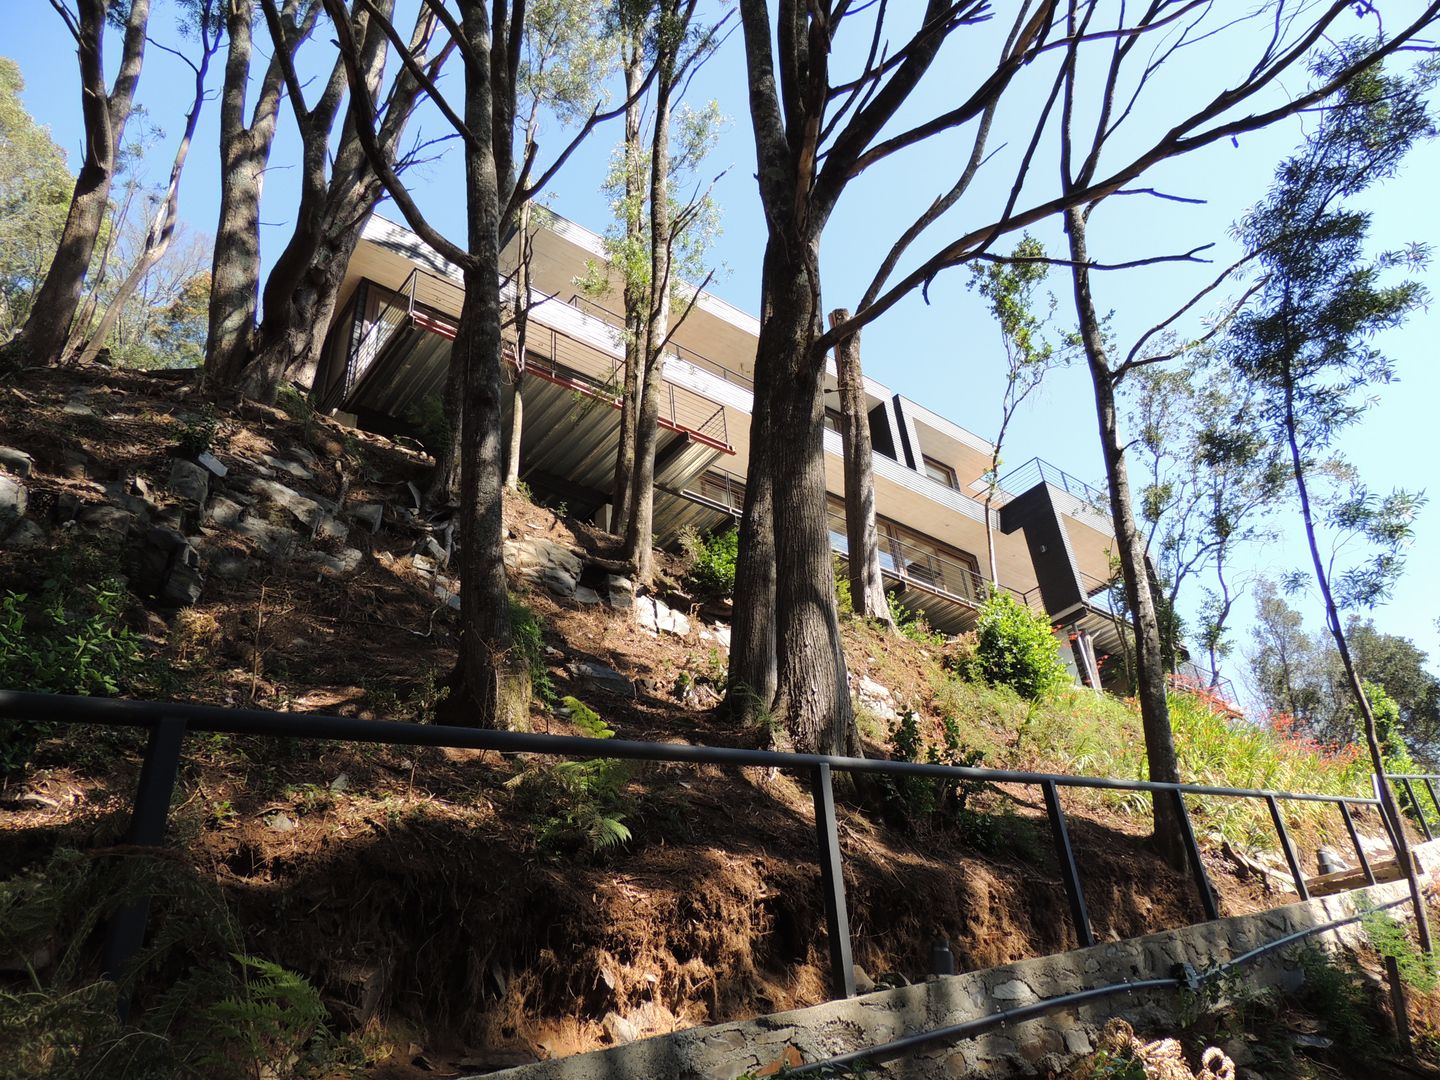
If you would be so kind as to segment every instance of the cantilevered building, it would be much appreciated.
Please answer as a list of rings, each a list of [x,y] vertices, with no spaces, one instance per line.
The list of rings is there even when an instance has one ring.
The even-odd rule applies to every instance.
[[[623,385],[622,316],[579,294],[576,280],[605,258],[600,236],[555,216],[532,237],[532,300],[524,359],[509,349],[507,371],[525,375],[521,475],[537,496],[563,499],[572,514],[604,524],[608,518],[620,419],[619,387]],[[939,630],[952,633],[968,629],[989,586],[983,496],[992,447],[985,439],[866,378],[882,568],[888,586]],[[401,432],[441,394],[463,295],[460,272],[405,227],[372,216],[350,263],[313,391],[318,407],[374,431]],[[656,471],[656,543],[671,543],[686,525],[703,531],[723,526],[740,514],[748,456],[758,319],[703,291],[672,338],[663,366]],[[1049,616],[1070,643],[1077,676],[1088,681],[1089,656],[1119,655],[1124,645],[1109,601],[1113,536],[1103,494],[1048,463],[1033,459],[1003,477],[992,509],[1000,586]],[[839,411],[827,408],[826,473],[831,505],[831,541],[838,555],[846,554]],[[838,409],[833,367],[826,383]]]

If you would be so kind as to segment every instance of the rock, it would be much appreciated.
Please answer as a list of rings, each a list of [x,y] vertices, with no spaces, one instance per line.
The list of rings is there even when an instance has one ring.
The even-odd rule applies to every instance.
[[[1028,1003],[1037,1000],[1036,994],[1028,984],[1019,979],[1012,979],[999,984],[991,990],[990,996],[997,1001]]]
[[[93,417],[97,415],[95,411],[88,403],[83,394],[76,394],[67,400],[62,409],[64,415],[76,417]]]
[[[438,583],[434,587],[434,595],[447,606],[457,611],[461,609],[461,598],[458,592],[453,591],[446,586]]]
[[[234,581],[243,579],[249,575],[251,568],[250,560],[242,556],[231,553],[223,553],[209,560],[207,567],[210,574],[224,580]]]
[[[0,475],[0,537],[7,535],[25,515],[28,505],[28,491],[25,485],[6,475]]]
[[[687,616],[672,609],[657,597],[647,596],[635,601],[635,620],[642,628],[658,634],[664,632],[686,637],[690,631],[690,624]]]
[[[206,519],[227,528],[236,528],[246,509],[238,503],[224,496],[217,495],[211,501],[205,515]]]
[[[117,506],[106,504],[94,504],[85,507],[76,514],[77,523],[87,528],[113,532],[124,536],[135,523],[136,515]]]
[[[173,494],[203,507],[209,494],[209,473],[199,465],[184,459],[178,458],[173,461],[167,487]]]
[[[875,984],[863,967],[855,963],[852,968],[855,987],[858,994],[866,994],[872,992],[875,988]]]
[[[294,819],[282,811],[277,811],[265,815],[262,819],[268,828],[279,833],[294,831],[298,826]]]
[[[362,552],[353,548],[344,548],[339,552],[333,555],[322,551],[312,551],[308,556],[308,560],[322,568],[336,574],[343,574],[353,572],[360,564],[363,558]]]
[[[600,595],[593,589],[583,586],[577,586],[574,591],[573,597],[577,602],[588,605],[600,604],[601,600]]]
[[[895,707],[892,691],[866,676],[860,676],[855,682],[855,691],[859,704],[881,720],[892,723],[900,719],[900,715]]]
[[[1063,1035],[1065,1048],[1068,1053],[1079,1056],[1090,1053],[1092,1049],[1091,1039],[1081,1027],[1066,1027]]]
[[[411,562],[416,569],[426,573],[435,573],[436,569],[436,564],[434,560],[428,556],[420,554],[415,554],[412,558]]]
[[[0,468],[16,476],[23,478],[30,476],[33,471],[33,458],[27,453],[11,447],[0,445]]]
[[[328,785],[330,790],[334,792],[342,792],[348,790],[351,786],[349,778],[347,774],[343,772],[335,777]]]
[[[197,456],[196,463],[217,479],[225,477],[228,473],[229,469],[208,451],[204,451]]]
[[[627,697],[634,697],[634,690],[630,681],[617,671],[605,665],[593,661],[577,660],[567,665],[567,669],[573,677],[587,682],[598,688]]]
[[[187,561],[177,561],[166,575],[161,589],[157,597],[159,602],[168,606],[185,607],[198,603],[203,593],[204,579],[198,568]],[[194,548],[187,547],[186,552],[198,559]]]
[[[314,537],[342,544],[348,539],[350,528],[343,520],[332,515],[326,514],[313,525]]]
[[[251,540],[266,556],[278,561],[289,557],[294,551],[299,542],[299,535],[293,530],[258,519],[246,516],[234,525],[234,532]]]
[[[577,578],[558,565],[550,565],[545,568],[542,581],[546,588],[556,596],[565,597],[573,596],[577,587]]]
[[[357,523],[368,526],[372,534],[378,532],[383,521],[384,505],[379,503],[371,503],[369,504],[361,504],[351,508],[347,512]]]
[[[48,539],[45,529],[38,523],[25,517],[3,538],[3,546],[8,549],[17,551],[32,550],[45,545]]]
[[[310,480],[314,478],[314,474],[311,470],[296,462],[280,458],[273,457],[267,454],[261,453],[260,458],[273,469],[282,472],[299,479]]]

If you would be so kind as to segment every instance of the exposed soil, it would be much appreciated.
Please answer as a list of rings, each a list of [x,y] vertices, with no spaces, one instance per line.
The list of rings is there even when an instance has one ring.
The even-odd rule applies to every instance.
[[[617,1016],[647,1033],[818,1003],[828,991],[810,792],[785,773],[671,766],[638,767],[628,788],[630,843],[601,855],[543,849],[507,782],[537,763],[487,753],[191,736],[171,821],[174,858],[220,888],[240,917],[251,950],[308,975],[323,991],[339,1028],[383,1030],[390,1054],[371,1076],[441,1075],[596,1048],[615,1040]],[[320,459],[302,488],[330,499],[388,504],[381,531],[351,530],[365,557],[353,573],[329,574],[299,559],[275,563],[222,535],[205,551],[246,555],[253,572],[233,581],[209,575],[201,602],[181,613],[132,609],[160,671],[143,692],[180,700],[404,720],[423,719],[454,656],[456,621],[411,557],[423,534],[397,518],[428,463],[417,449],[281,410],[252,406],[222,422],[211,449],[237,475],[267,454],[291,461],[307,450]],[[963,970],[1061,950],[1076,944],[1038,790],[984,790],[972,798],[994,824],[981,845],[948,831],[904,832],[858,807],[845,807],[840,829],[857,962],[870,974],[923,978],[932,940],[946,936]],[[65,495],[90,504],[106,499],[105,483],[146,477],[160,507],[176,438],[203,411],[199,396],[172,378],[108,372],[27,375],[25,383],[0,387],[0,441],[34,456],[30,517],[49,521]],[[648,633],[609,608],[559,599],[515,581],[516,591],[543,622],[556,689],[591,704],[623,738],[755,746],[761,735],[738,729],[675,690],[682,671],[701,686],[723,673],[724,653],[714,641]],[[123,836],[140,754],[135,734],[67,731],[42,746],[34,766],[0,791],[0,876],[38,864],[56,847],[103,848]],[[1065,797],[1097,938],[1113,940],[1200,920],[1194,886],[1148,850],[1145,817],[1081,795]],[[939,651],[853,624],[844,629],[849,663],[937,723],[932,697]],[[521,498],[505,508],[512,533],[598,552],[603,538]],[[1227,914],[1285,903],[1213,852],[1206,861]],[[51,552],[0,553],[0,591],[33,587]],[[633,698],[570,679],[566,662],[598,660],[634,681]],[[538,706],[533,721],[539,731],[573,732],[566,720]],[[80,393],[95,415],[67,415],[62,407]],[[679,566],[666,555],[661,578],[678,578]],[[52,541],[76,530],[52,523]]]

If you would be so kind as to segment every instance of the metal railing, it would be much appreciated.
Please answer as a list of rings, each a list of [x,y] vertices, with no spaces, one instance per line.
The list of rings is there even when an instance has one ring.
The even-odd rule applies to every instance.
[[[1100,489],[1075,477],[1056,466],[1036,456],[1012,470],[1000,478],[993,506],[1000,507],[1042,482],[1065,491],[1104,514],[1109,504],[1108,495]]]
[[[1290,792],[1067,775],[693,745],[533,734],[247,709],[0,691],[0,719],[146,728],[149,734],[134,802],[128,842],[141,847],[162,844],[186,734],[196,732],[416,746],[464,748],[588,759],[606,758],[702,765],[788,769],[808,776],[813,801],[818,863],[824,898],[832,992],[837,998],[855,995],[851,935],[833,788],[833,773],[928,777],[952,783],[976,782],[1036,787],[1042,794],[1073,927],[1082,947],[1096,942],[1060,795],[1061,789],[1143,792],[1173,800],[1191,875],[1207,921],[1220,916],[1185,802],[1186,795],[1250,799],[1265,802],[1302,901],[1310,897],[1281,812],[1281,801],[1330,803],[1339,809],[1367,883],[1377,882],[1355,825],[1353,809],[1378,808],[1393,846],[1395,838],[1378,798]],[[116,977],[143,942],[149,903],[142,902],[120,911],[110,924],[105,953],[106,972]]]
[[[719,375],[722,379],[753,393],[754,384],[752,379],[692,349],[676,343],[673,339],[667,344],[667,350],[686,362],[696,367]],[[624,315],[580,293],[574,293],[567,302],[582,311],[586,311],[618,329],[622,328],[625,321]]]

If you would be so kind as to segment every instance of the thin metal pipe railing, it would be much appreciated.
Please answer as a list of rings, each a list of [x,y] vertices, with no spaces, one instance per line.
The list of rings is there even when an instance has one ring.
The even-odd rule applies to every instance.
[[[0,720],[31,720],[149,728],[150,733],[134,805],[129,843],[154,846],[162,842],[185,733],[193,731],[240,735],[489,750],[587,759],[604,758],[793,770],[808,774],[815,803],[817,842],[831,958],[832,991],[837,998],[855,994],[849,924],[833,794],[833,773],[928,777],[936,779],[1039,787],[1043,795],[1078,941],[1094,940],[1079,873],[1059,796],[1060,788],[1144,792],[1174,800],[1191,875],[1207,920],[1220,916],[1185,802],[1185,795],[1264,800],[1270,808],[1300,896],[1306,896],[1303,876],[1278,811],[1279,801],[1339,804],[1349,826],[1354,826],[1350,808],[1382,807],[1377,798],[1084,776],[736,748],[551,735],[187,704],[133,701],[0,690]],[[115,919],[107,952],[107,970],[118,971],[143,938],[144,908]],[[1349,829],[1359,857],[1365,859],[1357,831]]]

